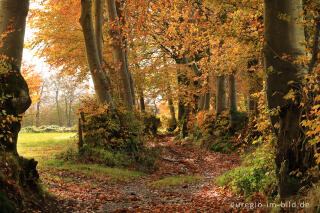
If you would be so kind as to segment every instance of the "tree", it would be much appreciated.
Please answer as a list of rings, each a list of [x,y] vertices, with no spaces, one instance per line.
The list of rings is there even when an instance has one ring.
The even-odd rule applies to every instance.
[[[99,55],[100,55],[97,42],[102,42],[101,39],[96,39],[95,32],[93,27],[92,4],[92,0],[81,0],[81,16],[79,20],[82,27],[83,33],[85,40],[86,47],[87,59],[89,65],[90,71],[92,77],[97,98],[100,105],[107,103],[113,108],[114,106],[109,89],[112,86],[108,84],[107,78],[104,71],[102,67],[103,62],[100,59]],[[102,16],[97,16],[100,17]]]
[[[221,75],[216,77],[216,112],[218,116],[223,110],[227,109],[226,94],[226,79],[225,75]]]
[[[57,110],[58,124],[60,126],[62,126],[62,116],[60,104],[60,96],[59,96],[62,84],[62,76],[58,74],[56,74],[53,78],[52,85],[54,90],[55,96],[56,112]]]
[[[28,13],[29,4],[29,0],[2,0],[0,3],[0,26],[1,44],[0,46],[1,76],[0,80],[1,84],[1,94],[3,94],[0,100],[1,112],[1,120],[5,125],[1,127],[1,133],[2,137],[0,137],[1,145],[4,145],[6,150],[17,154],[16,146],[17,142],[18,134],[20,130],[21,124],[20,125],[21,114],[27,110],[31,103],[28,87],[20,72],[25,30],[26,21],[26,17]]]
[[[0,161],[1,167],[0,171],[1,193],[2,200],[7,197],[16,201],[17,207],[22,208],[25,200],[22,195],[38,196],[39,188],[37,185],[39,177],[36,168],[37,162],[33,159],[29,160],[19,156],[17,150],[17,142],[18,136],[21,126],[21,114],[25,112],[31,104],[31,99],[29,95],[29,90],[25,80],[21,74],[21,64],[26,22],[29,6],[29,0],[2,0],[0,3],[0,74],[0,123],[0,144],[1,148]],[[7,209],[2,208],[1,211],[7,212]],[[12,183],[9,182],[9,176],[11,179]]]
[[[109,33],[112,40],[112,51],[115,69],[116,68],[120,74],[122,82],[123,89],[122,93],[126,104],[129,109],[132,109],[134,102],[134,96],[135,96],[133,88],[133,83],[130,71],[128,69],[128,63],[126,53],[126,43],[123,39],[123,34],[121,31],[121,25],[120,21],[125,19],[124,15],[117,13],[125,9],[121,6],[117,7],[116,0],[107,0],[108,13],[109,21]]]
[[[297,176],[292,173],[297,172],[304,173],[315,164],[314,157],[311,145],[308,144],[300,123],[302,114],[302,108],[300,104],[301,99],[299,89],[301,87],[303,77],[307,72],[298,62],[299,57],[304,56],[304,48],[301,42],[305,41],[304,30],[303,26],[297,23],[300,18],[300,13],[302,10],[302,0],[284,0],[280,2],[276,0],[266,0],[265,3],[265,57],[265,71],[267,74],[267,98],[270,109],[276,109],[280,112],[271,118],[272,123],[275,128],[277,139],[277,149],[276,158],[277,172],[279,183],[279,191],[281,200],[287,198],[295,194],[305,183]]]
[[[40,125],[40,107],[42,100],[42,98],[44,90],[45,84],[47,82],[43,81],[41,87],[41,89],[39,93],[39,99],[36,106],[36,127],[39,127]]]

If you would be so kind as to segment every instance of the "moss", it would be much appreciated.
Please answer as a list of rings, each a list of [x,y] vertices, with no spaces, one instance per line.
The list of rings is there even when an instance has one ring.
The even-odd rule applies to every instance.
[[[10,200],[9,199],[6,195],[6,194],[0,191],[0,209],[2,213],[13,213],[17,212],[15,203]]]

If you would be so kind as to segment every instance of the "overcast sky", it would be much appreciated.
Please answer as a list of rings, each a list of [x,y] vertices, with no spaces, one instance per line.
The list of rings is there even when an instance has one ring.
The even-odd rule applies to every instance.
[[[23,61],[27,63],[28,64],[35,65],[36,71],[40,73],[41,73],[42,76],[45,77],[49,75],[49,66],[41,59],[35,56],[34,55],[34,51],[24,48],[23,53]],[[25,37],[25,42],[32,40],[33,36],[33,32],[30,28],[28,24],[27,24],[26,28]],[[39,8],[39,4],[35,2],[37,1],[35,0],[31,0],[30,5],[30,9],[37,8]]]

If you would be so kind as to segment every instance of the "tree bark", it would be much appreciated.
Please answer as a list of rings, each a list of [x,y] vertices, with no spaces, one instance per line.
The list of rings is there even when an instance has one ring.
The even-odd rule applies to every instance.
[[[99,104],[102,105],[106,103],[110,105],[111,108],[115,108],[114,107],[113,101],[109,92],[109,88],[111,88],[111,85],[108,85],[107,79],[104,72],[102,68],[102,63],[100,60],[100,58],[95,35],[93,27],[92,14],[92,0],[81,0],[81,16],[79,20],[83,30],[83,34],[85,39],[87,58],[90,70],[94,85],[95,91],[97,98]]]
[[[314,21],[316,22],[314,34],[313,39],[313,44],[311,60],[309,65],[308,72],[310,74],[312,74],[318,58],[319,49],[319,45],[320,29],[320,18],[318,18]]]
[[[226,80],[225,75],[221,75],[216,77],[216,114],[219,115],[223,110],[227,109],[226,94]]]
[[[130,76],[128,73],[127,67],[127,62],[125,54],[125,50],[123,46],[124,44],[122,40],[121,32],[119,28],[121,27],[120,23],[119,23],[116,4],[115,0],[107,0],[108,11],[109,21],[115,26],[110,26],[110,28],[109,32],[112,39],[113,57],[114,63],[117,70],[119,71],[120,75],[123,85],[123,91],[126,105],[131,111],[134,103],[133,98],[132,89],[130,85]]]
[[[58,119],[59,126],[62,126],[62,122],[60,109],[59,102],[59,90],[56,90],[56,97],[55,95],[56,107],[57,111]]]
[[[257,74],[252,70],[256,70],[253,67],[259,64],[257,59],[251,59],[253,60],[249,60],[247,64],[248,72],[247,70],[248,80],[248,110],[249,118],[251,121],[255,118],[254,117],[258,115],[258,102],[257,98],[253,97],[253,94],[258,92],[262,90],[263,86],[263,79],[257,76]]]
[[[228,78],[229,96],[229,108],[230,126],[231,130],[234,130],[236,125],[237,120],[236,122],[237,109],[236,84],[236,80],[234,74],[230,74],[229,76],[228,74]]]
[[[36,127],[39,127],[40,125],[40,111],[41,99],[44,89],[45,82],[46,81],[42,82],[42,86],[41,87],[40,93],[39,96],[40,94],[39,101],[37,102],[36,109]]]
[[[299,101],[301,100],[298,89],[302,84],[302,80],[306,72],[302,67],[292,62],[300,56],[304,54],[304,47],[300,42],[305,40],[303,27],[295,22],[299,17],[302,10],[302,0],[265,0],[265,24],[265,59],[265,71],[267,74],[267,96],[269,108],[280,108],[279,116],[273,116],[271,119],[273,125],[279,122],[280,126],[279,129],[274,128],[277,135],[277,149],[276,158],[277,174],[279,182],[279,190],[280,198],[283,200],[297,193],[298,191],[305,183],[301,182],[301,178],[289,173],[299,170],[303,174],[310,168],[315,165],[313,152],[304,135],[300,123],[302,111]],[[283,97],[291,90],[295,93],[295,101]],[[290,20],[283,20],[279,19],[279,14],[284,14],[290,18]],[[286,60],[281,57],[288,54],[292,60]]]
[[[104,0],[94,0],[95,4],[95,36],[96,40],[97,48],[98,53],[100,62],[103,63],[103,54],[102,50],[103,36],[103,18]]]
[[[229,108],[231,112],[237,112],[237,105],[236,88],[236,80],[234,74],[230,74],[228,77],[229,96]]]
[[[204,106],[203,110],[208,111],[209,111],[210,107],[210,102],[211,96],[209,92],[207,92],[204,97],[205,97],[204,100]]]
[[[142,92],[141,91],[140,98],[140,102],[141,112],[145,112],[145,105],[144,96]]]
[[[168,104],[170,112],[171,117],[170,119],[169,126],[168,130],[171,132],[172,132],[176,129],[177,125],[177,122],[175,114],[175,110],[173,101],[171,97],[169,98],[168,99]]]
[[[26,82],[20,73],[25,31],[26,22],[29,6],[29,0],[0,0],[0,36],[4,36],[0,42],[0,56],[3,56],[0,63],[0,67],[5,71],[0,73],[0,94],[4,94],[4,97],[0,97],[0,113],[1,123],[3,123],[7,118],[11,116],[19,118],[0,127],[0,134],[4,134],[4,137],[0,137],[0,144],[4,146],[5,151],[13,152],[17,154],[16,144],[17,144],[18,133],[21,127],[20,120],[20,115],[26,111],[31,104],[31,100],[29,96],[29,91]]]
[[[67,126],[70,127],[71,127],[71,119],[72,105],[73,101],[71,99],[69,102],[69,110],[67,120],[68,118],[67,122]]]

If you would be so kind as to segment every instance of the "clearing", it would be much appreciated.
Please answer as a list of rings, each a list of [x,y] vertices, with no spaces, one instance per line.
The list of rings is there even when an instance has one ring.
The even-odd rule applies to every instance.
[[[21,133],[19,137],[18,150],[19,154],[29,158],[34,157],[39,163],[38,169],[42,182],[47,190],[57,197],[59,210],[48,207],[48,212],[174,212],[240,212],[241,209],[232,209],[230,205],[241,201],[241,197],[235,196],[226,190],[218,187],[214,184],[214,179],[226,171],[240,164],[240,158],[235,154],[229,154],[215,153],[192,146],[182,145],[171,136],[160,136],[149,144],[161,148],[160,165],[159,170],[151,174],[146,174],[141,172],[116,168],[108,168],[96,165],[56,159],[56,155],[64,151],[76,149],[75,134],[71,133]]]

